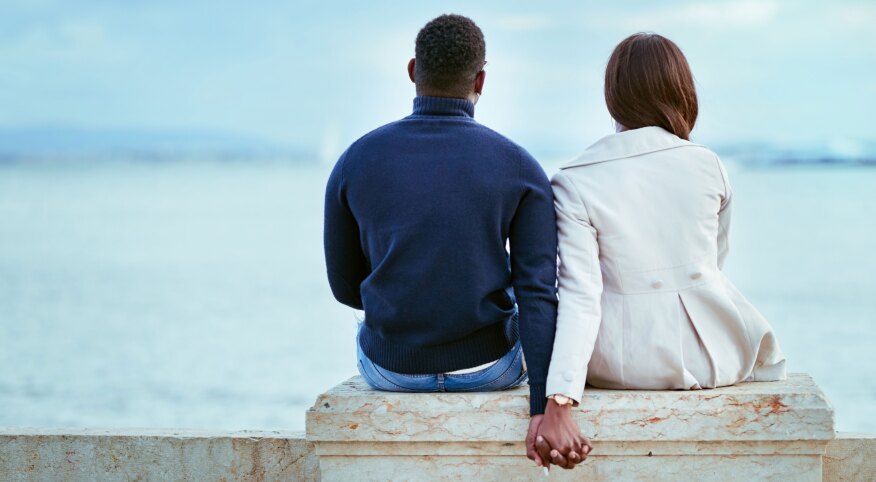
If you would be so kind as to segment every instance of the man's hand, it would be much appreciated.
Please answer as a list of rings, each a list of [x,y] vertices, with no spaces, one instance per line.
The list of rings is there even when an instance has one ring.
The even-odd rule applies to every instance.
[[[537,433],[544,417],[544,415],[533,415],[531,418],[525,442],[526,447],[527,457],[535,462],[537,466],[541,467],[545,465],[536,448],[536,439]]]
[[[579,427],[572,418],[570,405],[558,405],[554,400],[550,399],[547,405],[544,417],[540,422],[536,432],[535,448],[544,465],[552,463],[566,469],[572,469],[576,465],[584,461],[592,449],[592,445],[589,439],[581,433]]]

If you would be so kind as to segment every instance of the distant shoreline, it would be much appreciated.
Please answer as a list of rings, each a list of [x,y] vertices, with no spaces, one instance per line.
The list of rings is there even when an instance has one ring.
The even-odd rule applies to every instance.
[[[120,148],[113,149],[56,151],[52,150],[39,151],[0,150],[0,165],[9,164],[90,164],[101,163],[174,164],[192,162],[207,162],[226,163],[253,162],[302,166],[315,166],[324,165],[319,156],[302,152],[288,150],[235,148],[231,149],[150,148]],[[739,164],[747,168],[793,168],[808,167],[831,168],[876,168],[876,154],[863,156],[845,156],[833,154],[809,153],[790,153],[752,152],[724,154],[717,152],[725,161]],[[542,161],[545,166],[553,165],[559,163],[552,161],[548,162]]]
[[[319,165],[316,156],[293,151],[240,149],[170,149],[117,149],[74,151],[0,151],[0,164],[29,163],[115,163],[119,162],[150,163],[213,162],[263,162],[302,165]]]

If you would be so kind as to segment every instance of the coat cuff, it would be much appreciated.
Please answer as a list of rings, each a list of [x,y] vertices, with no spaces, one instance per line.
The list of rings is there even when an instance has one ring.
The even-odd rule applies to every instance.
[[[569,397],[577,404],[581,401],[587,377],[587,370],[576,370],[568,369],[560,373],[551,372],[548,377],[546,387],[545,396],[555,395],[559,394]]]
[[[530,392],[530,416],[540,415],[544,413],[547,401],[545,393],[546,388],[545,384],[529,384]]]

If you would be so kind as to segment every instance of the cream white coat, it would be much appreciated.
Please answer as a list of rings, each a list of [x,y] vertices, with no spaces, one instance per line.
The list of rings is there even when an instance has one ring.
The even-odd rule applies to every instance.
[[[606,136],[585,151],[579,158],[563,166],[553,179],[559,238],[559,305],[556,336],[547,382],[547,394],[563,394],[579,401],[586,382],[597,387],[624,389],[696,389],[730,385],[744,380],[765,381],[785,378],[785,359],[769,324],[720,271],[727,253],[732,193],[723,164],[712,151],[682,139],[658,127],[647,127]]]

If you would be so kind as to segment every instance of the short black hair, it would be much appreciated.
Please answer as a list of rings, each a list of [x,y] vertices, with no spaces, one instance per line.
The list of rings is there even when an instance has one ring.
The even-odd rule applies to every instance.
[[[486,47],[482,31],[472,20],[464,16],[452,14],[444,14],[430,21],[420,30],[416,38],[415,53],[415,80],[417,84],[446,93],[464,95],[468,94],[475,76],[484,68]]]

